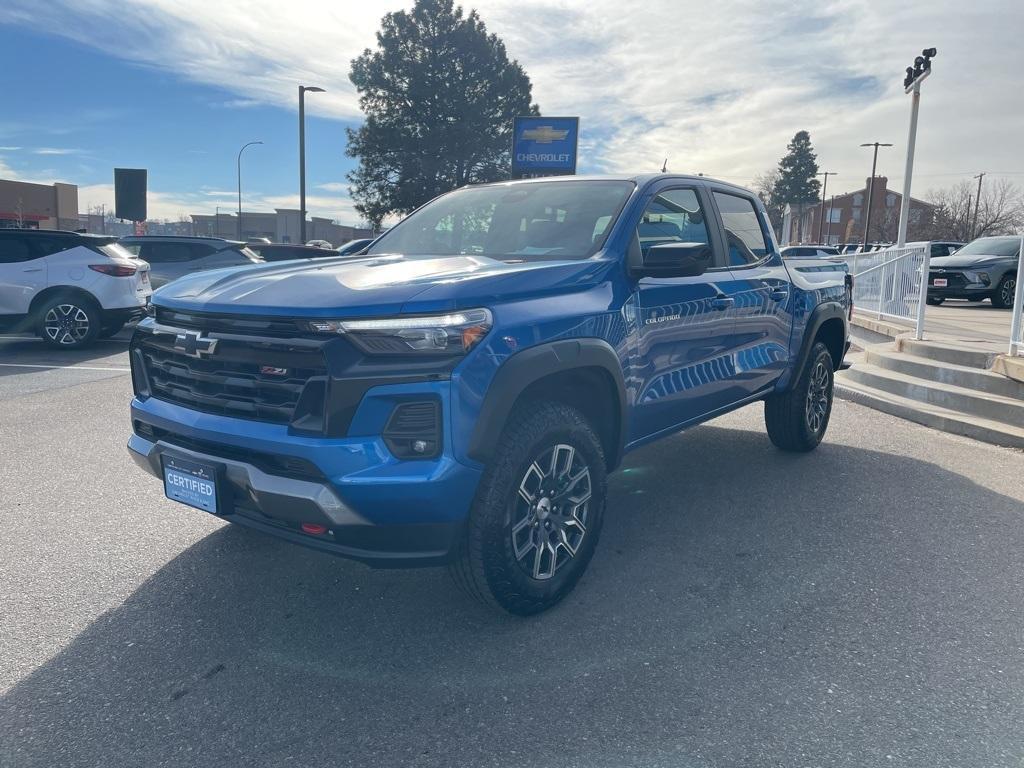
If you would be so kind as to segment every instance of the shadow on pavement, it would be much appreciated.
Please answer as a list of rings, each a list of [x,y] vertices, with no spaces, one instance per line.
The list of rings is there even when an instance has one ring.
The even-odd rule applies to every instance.
[[[1024,557],[1020,503],[926,462],[832,444],[804,457],[779,454],[759,433],[706,426],[639,452],[613,480],[608,521],[591,570],[565,605],[528,621],[490,613],[458,595],[441,570],[380,572],[226,526],[182,553],[7,694],[0,704],[0,765],[14,766],[109,765],[450,765],[454,766],[1009,765],[1024,752],[1021,579]]]
[[[51,347],[37,337],[26,335],[0,334],[0,365],[0,376],[24,373],[32,369],[17,366],[39,366],[38,371],[76,365],[83,365],[118,368],[128,368],[127,351],[133,328],[126,328],[110,339],[100,339],[84,349],[76,350],[65,350]]]

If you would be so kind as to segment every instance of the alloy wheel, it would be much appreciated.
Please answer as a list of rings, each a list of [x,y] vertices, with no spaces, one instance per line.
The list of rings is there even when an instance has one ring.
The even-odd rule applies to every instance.
[[[64,303],[55,306],[49,309],[44,317],[43,328],[45,333],[49,339],[60,345],[71,346],[81,343],[88,336],[90,329],[90,322],[87,312],[82,308],[72,304]]]
[[[548,580],[577,554],[586,532],[587,518],[592,490],[590,470],[583,456],[570,445],[558,444],[548,449],[532,462],[521,479],[514,505],[511,541],[516,562],[535,580]]]
[[[808,388],[805,411],[808,428],[816,435],[823,427],[828,410],[829,398],[830,371],[823,360],[819,360],[815,365],[812,371]]]
[[[1014,278],[1009,278],[1003,281],[1000,293],[1000,297],[1004,306],[1008,307],[1012,307],[1015,299],[1016,281]]]

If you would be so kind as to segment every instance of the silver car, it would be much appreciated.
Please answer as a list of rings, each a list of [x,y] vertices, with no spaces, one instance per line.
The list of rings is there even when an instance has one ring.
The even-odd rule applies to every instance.
[[[206,237],[158,236],[127,236],[118,241],[123,247],[151,265],[151,281],[155,289],[184,275],[199,271],[235,266],[248,265],[262,262],[259,256],[248,248],[244,242]]]

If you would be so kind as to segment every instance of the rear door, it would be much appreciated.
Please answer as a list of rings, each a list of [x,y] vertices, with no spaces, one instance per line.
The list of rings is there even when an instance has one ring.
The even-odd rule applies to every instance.
[[[729,188],[713,188],[711,194],[725,243],[730,280],[721,287],[734,301],[733,313],[735,324],[729,344],[734,356],[735,373],[733,380],[736,400],[753,395],[771,386],[785,371],[789,363],[791,334],[793,325],[792,288],[788,273],[774,243],[762,209],[753,197]]]
[[[637,282],[635,315],[638,341],[630,370],[635,389],[631,441],[639,440],[700,418],[730,403],[731,371],[728,347],[733,330],[730,300],[719,284],[730,282],[722,245],[704,189],[700,186],[674,185],[661,188],[648,200],[635,230],[630,260],[634,264],[654,244],[673,242],[700,242],[712,245],[714,268],[700,276],[667,278],[641,277]]]
[[[12,231],[0,233],[0,315],[27,315],[33,296],[46,287],[48,277],[46,260],[38,254],[37,250],[32,248],[29,241],[33,236]]]

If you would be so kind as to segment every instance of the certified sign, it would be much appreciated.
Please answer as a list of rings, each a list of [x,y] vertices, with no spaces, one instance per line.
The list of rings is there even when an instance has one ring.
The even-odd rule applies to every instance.
[[[514,176],[574,175],[576,168],[579,117],[531,117],[515,117],[512,156],[512,171]]]

